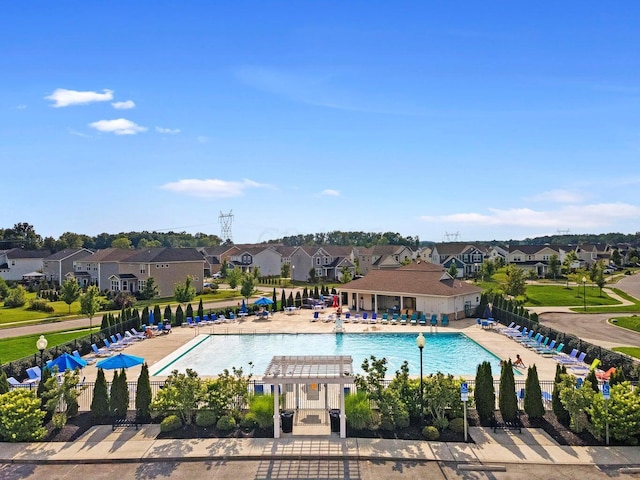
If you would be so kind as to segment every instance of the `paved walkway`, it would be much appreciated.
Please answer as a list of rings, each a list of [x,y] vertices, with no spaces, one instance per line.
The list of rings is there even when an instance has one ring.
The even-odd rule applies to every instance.
[[[132,427],[116,429],[114,433],[109,425],[93,427],[76,441],[67,443],[5,443],[0,450],[0,463],[30,463],[55,464],[190,461],[243,460],[267,459],[272,460],[309,460],[330,459],[351,460],[436,461],[453,462],[480,470],[490,469],[492,465],[516,464],[557,465],[601,465],[622,467],[628,473],[640,473],[640,449],[636,447],[574,447],[558,446],[539,429],[524,429],[522,433],[494,432],[487,428],[473,427],[468,430],[474,443],[455,443],[353,438],[341,439],[336,436],[326,437],[292,437],[277,439],[252,438],[169,440],[158,440],[159,425],[149,425],[136,430]]]

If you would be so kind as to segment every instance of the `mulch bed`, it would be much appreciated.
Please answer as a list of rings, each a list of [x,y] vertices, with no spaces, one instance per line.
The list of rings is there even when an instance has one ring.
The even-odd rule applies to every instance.
[[[541,428],[559,444],[569,446],[604,446],[604,441],[598,439],[586,431],[576,434],[560,423],[552,412],[547,412],[543,418],[535,421],[530,421],[524,412],[521,417],[523,428]],[[173,439],[204,438],[223,438],[251,436],[258,438],[273,438],[273,429],[257,430],[248,433],[237,429],[230,432],[221,432],[212,427],[204,428],[191,425],[173,432],[160,433],[158,438]],[[44,441],[66,442],[73,441],[79,437],[94,425],[100,424],[95,422],[90,412],[84,412],[69,419],[67,425],[59,430],[54,430],[50,423],[46,426],[49,433]],[[347,432],[348,437],[396,439],[409,440],[422,440],[421,429],[417,426],[412,426],[399,431],[388,432],[376,430],[372,431]],[[463,434],[446,430],[441,433],[439,441],[452,442],[464,442]],[[480,426],[480,422],[474,410],[469,410],[469,426]],[[610,445],[615,445],[613,438]]]

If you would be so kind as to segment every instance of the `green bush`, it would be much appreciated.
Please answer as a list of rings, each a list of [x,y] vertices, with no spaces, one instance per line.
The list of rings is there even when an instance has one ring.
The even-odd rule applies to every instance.
[[[152,401],[152,392],[149,377],[149,372],[147,363],[145,362],[142,367],[137,383],[135,400],[136,416],[139,422],[148,422],[151,418],[150,405]]]
[[[208,427],[212,426],[216,424],[216,416],[213,411],[207,410],[201,410],[196,413],[195,422],[197,426],[202,427]]]
[[[47,313],[52,313],[56,310],[46,300],[38,299],[31,299],[29,305],[28,310],[39,311]]]
[[[5,297],[4,306],[10,308],[14,308],[23,307],[26,303],[26,290],[20,285],[15,288],[10,290],[7,296]]]
[[[537,369],[535,364],[528,368],[528,370],[525,387],[524,410],[528,414],[529,419],[540,418],[544,417],[545,410],[542,401],[542,393],[538,378]]]
[[[67,421],[67,416],[65,412],[60,412],[53,414],[52,421],[52,423],[55,429],[61,429],[66,425]]]
[[[245,415],[244,415],[240,422],[239,426],[245,429],[252,429],[257,427],[258,425],[255,414],[253,412],[249,412]]]
[[[274,400],[273,395],[268,395],[255,395],[251,397],[249,408],[260,428],[264,428],[273,427],[274,405]]]
[[[176,430],[182,427],[182,422],[177,415],[169,415],[163,419],[160,425],[160,432],[171,432]]]
[[[354,394],[349,394],[345,396],[345,411],[348,427],[357,430],[363,430],[371,427],[373,420],[373,413],[368,396],[364,391],[359,391]]]
[[[490,420],[495,409],[495,391],[490,361],[489,361],[478,364],[475,384],[474,397],[475,404],[478,415],[481,421],[485,423]]]
[[[107,417],[110,411],[109,406],[109,400],[108,387],[103,368],[98,370],[96,381],[94,386],[93,395],[91,406],[91,412],[93,417],[98,419]]]
[[[513,371],[513,366],[510,359],[503,363],[500,381],[499,407],[503,420],[507,422],[514,421],[518,414],[518,406],[515,388],[515,381]]]
[[[462,418],[454,418],[449,422],[448,429],[453,432],[458,433],[463,433],[464,431],[464,419]]]
[[[224,432],[232,430],[236,427],[236,421],[232,416],[228,415],[224,415],[217,421],[216,426],[217,429]]]
[[[437,428],[433,426],[425,426],[422,431],[422,433],[423,437],[427,440],[432,441],[438,440],[440,434]]]
[[[34,391],[23,389],[15,389],[0,396],[0,438],[10,442],[25,442],[43,439],[47,432],[42,423],[45,413],[41,408],[41,402],[36,396]]]

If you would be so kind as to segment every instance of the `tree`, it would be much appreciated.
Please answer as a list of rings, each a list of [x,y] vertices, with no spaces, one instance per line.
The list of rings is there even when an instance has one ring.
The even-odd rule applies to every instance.
[[[458,275],[458,269],[455,261],[452,261],[447,271],[450,276],[455,279]]]
[[[226,259],[224,259],[221,266],[220,272],[222,276],[222,278],[226,278],[229,269],[229,265]]]
[[[492,277],[496,270],[496,266],[495,262],[491,260],[487,260],[481,264],[478,274],[482,281],[488,281]]]
[[[93,317],[100,308],[101,304],[99,297],[98,287],[94,285],[88,286],[88,288],[86,293],[80,297],[80,312],[85,315],[87,315],[90,321],[91,343],[93,343],[92,334],[92,321]]]
[[[564,406],[560,398],[560,393],[562,377],[567,374],[566,366],[557,363],[554,381],[554,386],[552,394],[552,409],[559,422],[566,426],[568,426],[570,422],[570,417],[569,413]]]
[[[40,401],[35,395],[34,391],[28,389],[18,388],[0,396],[0,411],[3,413],[0,416],[0,438],[10,442],[21,442],[36,441],[44,438],[47,432],[43,425],[43,419],[46,413],[40,409]]]
[[[20,284],[18,286],[10,290],[6,297],[5,296],[4,305],[9,308],[18,308],[24,306],[26,303],[26,290]]]
[[[149,277],[144,283],[144,287],[140,293],[140,298],[144,300],[150,300],[157,297],[159,293],[157,285],[153,277]]]
[[[159,390],[154,400],[151,404],[151,409],[158,412],[162,415],[166,415],[171,413],[176,414],[180,417],[183,423],[189,425],[192,423],[193,417],[199,403],[203,399],[205,392],[205,387],[202,380],[198,376],[197,372],[191,369],[187,369],[185,373],[179,373],[176,369],[172,372],[165,382],[163,388]]]
[[[513,297],[525,295],[526,291],[526,282],[523,270],[513,264],[509,264],[506,268],[506,280],[504,286],[504,290],[505,294]]]
[[[503,363],[500,380],[499,395],[499,407],[503,421],[508,422],[512,422],[517,418],[518,410],[517,399],[515,389],[515,381],[513,371],[513,366],[510,359]]]
[[[486,361],[478,365],[475,382],[474,398],[477,412],[481,422],[487,422],[490,420],[495,409],[495,391],[490,362]]]
[[[565,256],[565,257],[562,263],[562,270],[565,275],[569,274],[570,273],[572,268],[571,265],[578,259],[575,250],[570,250]]]
[[[126,373],[125,369],[122,369],[119,374],[115,370],[111,387],[110,404],[111,415],[116,418],[124,418],[127,414],[129,403],[129,391],[127,381]]]
[[[536,366],[533,365],[528,368],[527,377],[525,385],[524,410],[528,414],[529,419],[542,418],[545,412],[544,406],[542,400],[542,394],[540,385]]]
[[[9,287],[4,279],[0,277],[0,299],[5,299],[9,292]]]
[[[291,272],[291,265],[288,263],[283,263],[281,267],[281,271],[280,274],[282,278],[290,278]]]
[[[614,249],[611,255],[611,261],[617,266],[622,266],[622,258],[620,253],[618,249],[616,249],[618,248]]]
[[[98,370],[93,392],[93,396],[90,409],[93,417],[96,419],[103,419],[109,416],[110,411],[109,404],[109,400],[108,387],[105,375],[104,370],[100,368]]]
[[[253,293],[255,289],[254,282],[255,281],[253,277],[249,275],[245,275],[242,281],[241,292],[242,296],[248,300]]]
[[[553,277],[554,281],[560,273],[561,265],[559,258],[557,254],[552,254],[549,259],[548,264],[549,274]]]
[[[226,275],[226,279],[228,284],[231,289],[236,290],[241,280],[242,275],[239,269],[237,268],[233,268],[235,269],[229,269]]]
[[[341,273],[340,282],[344,284],[348,283],[353,279],[351,273],[351,272],[348,266],[343,266],[340,271]]]
[[[137,383],[135,403],[136,413],[136,418],[142,422],[148,422],[151,418],[150,407],[152,400],[152,392],[150,383],[148,366],[146,362],[145,362],[142,367]]]
[[[318,279],[315,268],[311,268],[309,272],[309,283],[313,283],[311,284],[317,283]]]
[[[132,247],[132,243],[130,239],[126,237],[118,237],[111,242],[111,248],[127,249],[131,249]]]
[[[577,388],[576,376],[566,374],[561,376],[559,395],[563,405],[569,413],[570,419],[570,427],[575,433],[580,433],[585,429],[588,424],[587,413],[588,408],[592,405],[593,399],[596,395],[590,381],[585,380],[580,388]]]
[[[604,271],[604,267],[603,262],[599,259],[592,267],[589,274],[592,282],[599,286],[599,295],[602,296],[602,290],[607,283],[605,278]]]
[[[177,302],[185,304],[191,301],[195,298],[196,294],[195,287],[192,286],[192,276],[187,276],[184,283],[177,283],[174,288],[174,296]]]
[[[0,395],[9,392],[10,389],[8,381],[7,376],[4,370],[0,370]]]
[[[640,395],[634,391],[630,382],[624,382],[611,386],[609,400],[604,400],[602,395],[597,394],[593,397],[593,401],[591,407],[587,409],[594,428],[600,437],[606,434],[607,423],[609,428],[609,434],[615,439],[619,441],[629,442],[636,445],[638,441],[637,436],[640,431]]]
[[[204,316],[204,308],[202,298],[200,298],[197,311],[197,315],[202,319]]]

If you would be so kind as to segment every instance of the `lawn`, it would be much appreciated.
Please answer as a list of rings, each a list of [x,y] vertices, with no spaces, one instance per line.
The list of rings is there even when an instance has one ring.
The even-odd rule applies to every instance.
[[[584,305],[583,286],[570,286],[570,287],[555,285],[527,285],[526,292],[527,299],[525,303],[525,307],[540,306],[580,306]],[[587,307],[619,304],[618,301],[601,292],[597,286],[586,286],[586,303]]]
[[[619,327],[625,328],[636,332],[640,332],[640,317],[634,316],[626,316],[624,317],[616,317],[609,320],[610,323],[614,324]]]
[[[36,342],[39,338],[40,334],[32,334],[24,336],[0,339],[0,349],[1,355],[0,360],[0,364],[4,364],[13,361],[32,355],[39,353],[36,347]],[[48,348],[64,344],[77,338],[86,336],[90,333],[88,328],[73,330],[64,330],[56,332],[47,333],[45,337],[48,341]],[[99,332],[99,327],[93,327],[94,332]]]
[[[615,347],[611,350],[618,352],[628,355],[632,357],[640,359],[640,347]]]

